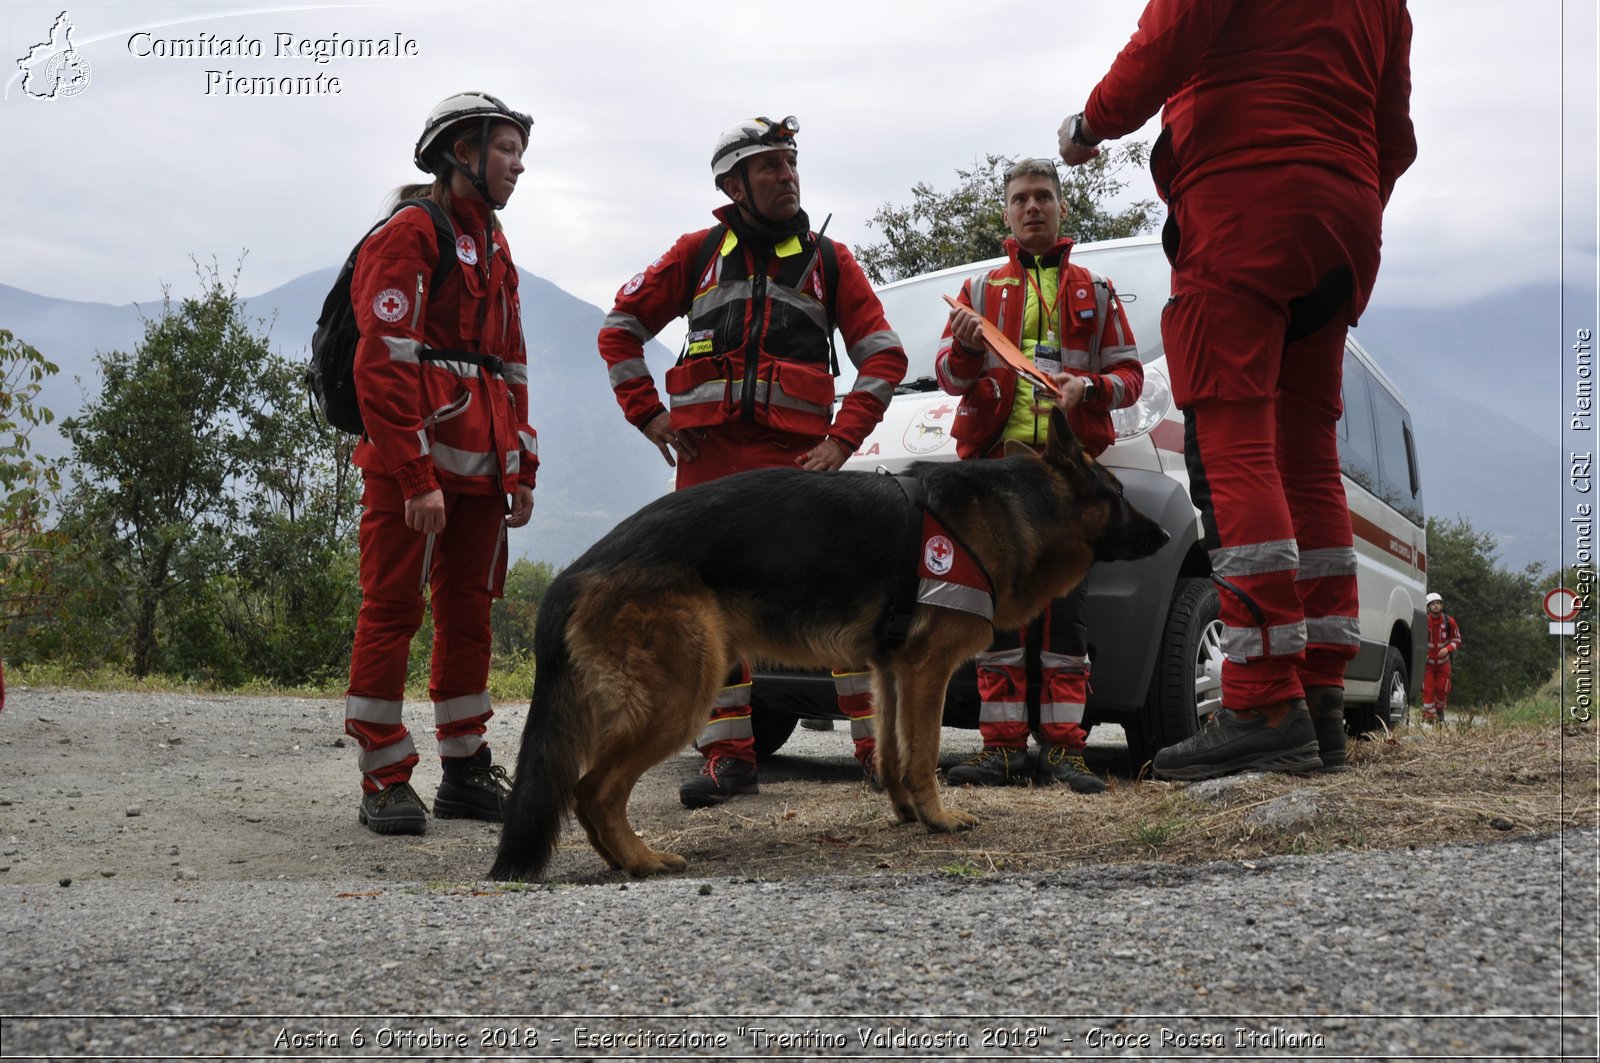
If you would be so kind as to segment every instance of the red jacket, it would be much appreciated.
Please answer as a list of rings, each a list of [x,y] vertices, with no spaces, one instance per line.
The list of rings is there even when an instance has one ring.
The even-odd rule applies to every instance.
[[[1144,376],[1131,329],[1110,280],[1068,259],[1074,242],[1062,237],[1043,258],[1060,254],[1059,287],[1054,302],[1060,317],[1057,327],[1061,340],[1063,368],[1091,378],[1096,389],[1093,399],[1068,411],[1068,419],[1075,435],[1092,457],[1100,455],[1116,438],[1109,411],[1134,404],[1142,391]],[[960,459],[983,457],[997,444],[1014,408],[1017,373],[988,352],[972,353],[955,341],[947,322],[935,365],[938,381],[945,392],[962,397],[951,429]],[[958,300],[996,324],[1014,344],[1021,344],[1028,268],[1016,239],[1005,240],[1009,262],[964,283]]]
[[[1443,612],[1436,616],[1430,612],[1428,616],[1428,640],[1427,659],[1430,664],[1446,663],[1460,647],[1461,637],[1458,625],[1454,618]]]
[[[436,291],[429,291],[438,257],[438,243],[429,213],[417,207],[402,209],[362,245],[351,284],[352,303],[361,333],[355,360],[357,392],[366,431],[352,458],[362,469],[394,477],[407,498],[438,488],[470,494],[513,493],[519,484],[533,486],[538,462],[536,433],[528,424],[526,352],[521,327],[518,277],[503,232],[490,233],[491,210],[481,200],[457,198],[451,207],[457,235],[458,268],[450,270]],[[500,357],[505,365],[498,375],[464,362],[420,361],[418,351],[423,348],[463,350]]]
[[[1312,4],[1299,0],[1149,0],[1136,31],[1087,101],[1084,119],[1095,134],[1112,140],[1136,131],[1162,106],[1164,130],[1151,157],[1151,172],[1162,195],[1171,202],[1190,183],[1215,172],[1294,162],[1323,165],[1373,187],[1385,204],[1396,180],[1416,158],[1416,143],[1409,113],[1411,24],[1404,0],[1340,0]]]
[[[878,423],[906,369],[906,356],[862,270],[844,245],[836,242],[838,273],[834,317],[858,376],[834,415],[834,382],[827,363],[824,267],[820,261],[803,292],[786,285],[815,244],[815,233],[776,241],[751,234],[731,204],[713,212],[729,232],[701,277],[690,274],[711,229],[685,234],[667,252],[621,288],[597,338],[618,402],[630,423],[641,428],[665,408],[643,354],[643,344],[677,316],[690,316],[687,357],[666,375],[674,429],[734,423],[747,418],[778,430],[814,437],[829,436],[853,453]],[[751,335],[755,335],[755,388],[750,402],[744,401]],[[753,284],[758,256],[767,258],[762,284]]]

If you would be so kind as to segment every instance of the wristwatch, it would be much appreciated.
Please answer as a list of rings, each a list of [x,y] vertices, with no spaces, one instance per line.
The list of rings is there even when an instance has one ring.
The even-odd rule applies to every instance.
[[[1079,146],[1087,148],[1095,147],[1100,141],[1088,139],[1083,133],[1084,117],[1083,111],[1068,118],[1068,135],[1071,142]]]
[[[1084,381],[1081,402],[1086,403],[1090,402],[1094,397],[1097,389],[1093,378],[1085,376]]]

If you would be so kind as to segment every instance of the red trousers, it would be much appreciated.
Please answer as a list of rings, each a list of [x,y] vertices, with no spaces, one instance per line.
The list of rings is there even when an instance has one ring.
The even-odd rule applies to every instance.
[[[1452,663],[1448,658],[1444,661],[1437,663],[1430,662],[1425,664],[1423,690],[1423,712],[1428,715],[1441,714],[1446,709],[1452,686]]]
[[[1087,630],[1084,614],[1087,595],[1087,583],[1081,583],[1068,594],[1051,602],[1046,612],[1025,631],[996,632],[992,645],[977,656],[976,665],[980,703],[979,728],[985,747],[1025,748],[1030,730],[1027,706],[1027,655],[1030,645],[1038,645],[1040,738],[1080,753],[1086,746],[1087,732],[1082,726],[1088,689],[1090,665],[1087,655]]]
[[[483,738],[492,710],[486,689],[491,647],[490,607],[502,590],[506,568],[504,501],[500,495],[445,494],[446,526],[438,535],[423,535],[404,525],[404,498],[395,480],[370,472],[365,474],[364,509],[359,532],[362,603],[358,616],[346,702],[346,733],[358,741],[364,790],[371,792],[408,780],[419,756],[401,716],[410,644],[422,621],[426,586],[434,620],[430,691],[441,758],[470,757],[486,744]]]
[[[1340,686],[1359,639],[1355,559],[1337,446],[1345,336],[1367,303],[1378,266],[1382,208],[1376,193],[1327,169],[1301,165],[1218,174],[1190,188],[1171,207],[1164,243],[1174,268],[1172,298],[1163,312],[1162,331],[1176,402],[1186,412],[1186,463],[1219,591],[1224,629],[1223,703],[1231,709],[1248,709],[1303,696],[1306,686]]]
[[[758,425],[736,424],[691,431],[700,451],[692,461],[678,460],[677,489],[713,481],[737,472],[776,467],[794,467],[798,459],[821,442],[821,438],[798,436]],[[750,708],[751,675],[747,664],[741,661],[718,694],[707,725],[698,738],[695,746],[705,757],[732,756],[752,763],[756,760]],[[850,719],[856,759],[869,765],[875,753],[875,709],[871,695],[869,674],[862,669],[833,672],[836,696],[841,713]]]

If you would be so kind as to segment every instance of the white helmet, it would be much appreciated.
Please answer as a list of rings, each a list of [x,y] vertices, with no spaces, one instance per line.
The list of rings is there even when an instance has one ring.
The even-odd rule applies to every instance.
[[[1442,603],[1442,596],[1436,592],[1431,592],[1426,597],[1426,604],[1430,605],[1436,602]]]
[[[527,114],[513,110],[498,98],[483,92],[470,91],[452,95],[443,100],[430,111],[414,151],[414,161],[419,169],[432,173],[431,158],[434,147],[446,141],[443,134],[458,123],[475,118],[510,121],[521,129],[525,140],[530,134],[533,121]]]
[[[720,191],[725,177],[743,160],[761,153],[783,150],[796,151],[795,135],[799,130],[798,120],[792,115],[777,122],[762,116],[742,121],[726,130],[719,137],[711,162],[715,185]]]

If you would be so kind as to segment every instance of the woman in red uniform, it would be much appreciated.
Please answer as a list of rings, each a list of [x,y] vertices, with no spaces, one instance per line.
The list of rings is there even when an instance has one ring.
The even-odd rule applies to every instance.
[[[486,685],[490,656],[490,605],[502,589],[506,563],[506,528],[523,526],[531,518],[538,443],[528,421],[526,366],[515,267],[495,214],[514,192],[532,121],[491,95],[469,91],[446,98],[429,115],[413,155],[417,167],[432,175],[432,183],[401,189],[400,199],[425,198],[442,207],[453,227],[455,262],[440,270],[440,244],[429,209],[404,206],[362,244],[352,281],[351,299],[361,333],[355,360],[356,385],[366,431],[353,456],[365,476],[359,566],[362,592],[346,702],[346,732],[359,742],[363,792],[359,821],[378,833],[422,833],[428,812],[408,781],[419,758],[402,716],[409,643],[421,624],[426,588],[435,620],[430,691],[444,776],[433,803],[435,815],[499,821],[508,783],[503,768],[493,765],[484,734],[492,711]]]

